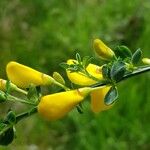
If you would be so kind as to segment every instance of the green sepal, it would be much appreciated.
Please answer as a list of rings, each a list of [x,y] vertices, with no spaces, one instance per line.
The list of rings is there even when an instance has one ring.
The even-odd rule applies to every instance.
[[[107,105],[111,105],[112,104],[117,100],[118,96],[118,92],[117,87],[113,86],[112,86],[106,95],[104,99],[104,103]]]
[[[140,48],[138,49],[134,52],[134,53],[132,57],[132,63],[135,65],[139,62],[142,56],[142,52]]]
[[[64,85],[65,85],[65,81],[63,77],[62,77],[60,73],[56,72],[53,72],[53,78],[58,82]]]
[[[114,50],[116,56],[122,58],[123,59],[127,58],[131,58],[132,56],[132,52],[131,51],[127,46],[121,45],[122,46],[117,46]]]
[[[11,82],[10,80],[7,80],[6,85],[6,93],[5,91],[6,95],[6,96],[10,93],[11,89],[11,84],[10,86]]]
[[[112,66],[110,73],[111,79],[115,81],[120,81],[123,77],[125,73],[126,70],[125,63],[121,61],[118,61],[114,62],[114,64]]]
[[[10,110],[7,114],[6,118],[4,120],[5,123],[14,125],[16,122],[16,116],[14,112]]]
[[[36,89],[40,88],[35,86],[36,85],[30,84],[29,88],[28,89],[27,97],[30,101],[37,102],[39,98],[40,93],[39,92],[41,91]]]
[[[6,94],[2,91],[0,89],[0,103],[7,101],[6,100]]]

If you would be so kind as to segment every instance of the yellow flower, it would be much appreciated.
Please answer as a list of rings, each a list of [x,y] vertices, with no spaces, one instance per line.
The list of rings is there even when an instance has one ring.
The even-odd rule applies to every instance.
[[[111,108],[113,104],[111,105],[106,105],[104,102],[105,95],[106,95],[110,88],[110,86],[106,86],[104,87],[103,87],[99,89],[92,92],[91,92],[90,96],[91,94],[91,108],[93,112],[98,113],[98,112],[106,110]]]
[[[6,91],[6,85],[7,81],[3,79],[0,79],[0,90],[2,91]],[[12,83],[10,83],[10,87],[12,90],[17,88],[17,86]]]
[[[28,88],[31,83],[37,86],[40,85],[46,85],[50,84],[55,80],[52,77],[35,70],[31,68],[21,64],[12,61],[8,63],[6,69],[7,75],[9,79],[12,82],[19,87],[24,88]]]
[[[68,70],[67,71],[67,75],[70,81],[75,84],[85,86],[91,85],[96,83],[98,82],[84,75],[83,73],[79,72],[72,72]],[[89,64],[86,69],[90,75],[91,75],[96,78],[100,80],[103,79],[101,71],[102,67],[96,66],[98,65],[90,64]],[[67,61],[67,64],[74,64],[73,62],[76,60],[70,59]]]
[[[113,106],[111,105],[108,106],[104,104],[104,100],[105,96],[109,90],[110,88],[110,86],[106,86],[104,87],[103,87],[99,89],[92,91],[91,92],[91,105],[92,111],[96,113],[97,112],[98,112],[109,109]],[[93,80],[88,77],[87,77],[80,73],[76,72],[71,73],[70,71],[67,71],[68,78],[72,81],[71,82],[75,83],[75,84],[87,86],[97,83],[97,81]],[[89,64],[88,68],[87,66],[87,71],[92,75],[97,78],[101,80],[103,80],[103,78],[101,70],[102,67],[97,66],[93,64]],[[68,64],[72,64],[74,63],[72,62],[76,60],[69,60],[67,62]]]
[[[93,46],[95,51],[99,56],[101,59],[107,60],[111,60],[115,55],[115,53],[108,47],[99,39],[95,39],[93,43]]]
[[[142,61],[144,64],[150,65],[150,58],[143,58]]]
[[[86,95],[90,92],[91,88],[87,88],[85,87],[86,88],[82,88],[75,90],[74,90],[63,92],[53,94],[42,97],[40,103],[38,105],[38,112],[41,116],[47,120],[52,121],[52,120],[56,120],[62,118],[64,116],[69,112],[79,103],[83,101]]]

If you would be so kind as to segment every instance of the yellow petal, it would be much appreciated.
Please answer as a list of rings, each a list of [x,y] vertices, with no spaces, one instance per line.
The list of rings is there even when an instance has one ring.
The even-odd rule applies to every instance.
[[[72,72],[67,70],[67,75],[70,81],[75,84],[85,86],[91,85],[96,83],[98,82],[86,76],[80,72]],[[89,73],[90,74],[96,78],[100,80],[104,79],[103,78],[101,71],[101,67],[98,66],[93,64],[89,64],[86,69],[87,69],[87,70]],[[66,62],[69,64],[74,64],[72,63],[76,60],[70,59]]]
[[[82,101],[83,101],[84,97],[88,94],[89,90],[88,88],[80,88],[82,89],[68,91],[64,92],[58,93],[53,94],[42,97],[40,102],[38,106],[38,111],[41,116],[47,120],[56,120],[61,118],[67,114],[70,111],[79,103]]]
[[[54,79],[51,77],[47,75],[33,69],[24,65],[23,65],[13,61],[8,63],[6,69],[7,75],[9,79],[12,82],[19,87],[24,88],[28,88],[31,83],[37,86],[40,85],[45,85],[50,84],[52,83]]]
[[[108,105],[105,104],[104,101],[105,96],[109,90],[110,88],[110,86],[105,86],[107,87],[103,87],[100,89],[96,90],[92,92],[91,92],[90,96],[91,94],[91,108],[93,112],[98,113],[98,112],[106,110],[111,108],[113,104],[108,106]]]
[[[101,59],[107,60],[111,60],[114,56],[115,55],[113,51],[108,47],[99,39],[95,39],[93,43],[93,46],[95,51],[99,56]]]

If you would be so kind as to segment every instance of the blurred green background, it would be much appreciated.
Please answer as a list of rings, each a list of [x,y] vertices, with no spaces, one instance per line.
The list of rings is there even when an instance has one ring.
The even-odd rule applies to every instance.
[[[93,39],[99,37],[112,48],[118,44],[125,44],[133,51],[140,47],[143,51],[143,56],[150,57],[150,1],[148,0],[91,0],[64,0],[60,1],[54,0],[4,0],[0,0],[0,59],[1,63],[0,76],[6,79],[5,70],[5,66],[9,61],[14,60],[49,74],[51,74],[55,71],[61,72],[65,75],[64,71],[58,64],[70,58],[74,58],[77,51],[83,56],[88,55],[93,55],[92,42]],[[53,122],[47,122],[42,120],[37,114],[21,122],[17,126],[17,137],[12,144],[7,147],[0,147],[0,150],[67,150],[138,150],[150,150],[150,144],[150,74],[148,73],[128,80],[119,84],[119,100],[111,110],[94,115],[90,110],[89,102],[84,103],[84,114],[80,115],[75,109],[63,119]],[[14,108],[18,109],[19,105]],[[5,110],[0,110],[4,112]]]

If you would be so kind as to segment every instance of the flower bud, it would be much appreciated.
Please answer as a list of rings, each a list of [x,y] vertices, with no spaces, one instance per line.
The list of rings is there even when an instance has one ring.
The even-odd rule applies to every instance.
[[[69,91],[62,92],[49,95],[42,97],[40,103],[38,105],[38,113],[45,119],[50,121],[59,119],[63,117],[69,112],[79,103],[83,101],[86,95],[90,92],[90,88],[82,88],[78,89]]]
[[[107,105],[104,103],[104,99],[106,95],[110,88],[110,86],[106,86],[104,87],[103,87],[97,90],[93,91],[92,91],[90,95],[91,95],[91,108],[93,112],[98,113],[98,112],[106,110],[111,108],[113,104],[111,105]]]
[[[115,54],[112,50],[108,47],[99,39],[95,39],[93,45],[95,51],[99,56],[101,59],[106,60],[112,60],[114,58]]]
[[[150,65],[150,58],[143,58],[142,61],[144,64]]]
[[[7,75],[9,79],[12,82],[19,87],[24,88],[30,87],[28,86],[31,84],[33,84],[37,86],[40,85],[47,85],[51,84],[54,80],[52,77],[35,70],[31,68],[21,64],[12,61],[8,63],[6,69]]]
[[[3,79],[0,79],[0,90],[2,91],[6,91],[6,85],[7,81]],[[15,84],[11,83],[10,82],[10,86],[9,84],[11,90],[15,90],[17,87]]]
[[[86,86],[91,85],[96,83],[98,82],[84,75],[83,73],[79,72],[72,72],[68,70],[67,71],[67,75],[70,81],[75,84],[83,86]],[[103,78],[101,70],[103,68],[93,64],[89,64],[86,69],[87,70],[89,74],[98,79],[100,80],[104,79]],[[75,63],[72,63],[76,60],[70,59],[67,61],[67,65],[68,64],[70,65]]]

